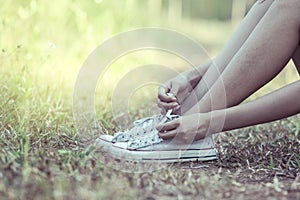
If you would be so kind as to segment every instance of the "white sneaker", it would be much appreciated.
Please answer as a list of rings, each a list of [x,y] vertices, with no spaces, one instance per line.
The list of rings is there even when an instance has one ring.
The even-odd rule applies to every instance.
[[[102,135],[99,139],[98,137],[96,144],[102,147],[104,151],[109,153],[112,157],[126,160],[137,161],[148,161],[155,160],[163,162],[174,162],[199,161],[204,161],[213,160],[217,159],[217,151],[214,145],[212,137],[208,137],[202,140],[194,141],[191,145],[173,143],[170,141],[164,140],[159,143],[138,148],[132,148],[128,142],[122,142],[112,143],[111,140],[107,140],[107,135]]]
[[[166,122],[178,117],[177,115],[171,115],[171,110],[165,115],[167,116],[156,115],[152,117],[142,119],[134,122],[134,127],[128,131],[115,133],[115,136],[107,135],[101,135],[96,141],[96,145],[101,147],[102,151],[106,152],[115,158],[134,161],[154,161],[154,160],[162,162],[182,162],[199,160],[204,161],[217,159],[217,151],[215,147],[213,139],[211,136],[201,140],[195,141],[191,144],[184,144],[168,140],[164,140],[158,136],[158,132],[155,127],[160,123]]]

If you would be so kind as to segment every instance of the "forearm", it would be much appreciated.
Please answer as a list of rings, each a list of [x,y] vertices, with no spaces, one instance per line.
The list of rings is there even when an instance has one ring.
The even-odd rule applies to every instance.
[[[229,108],[223,110],[213,111],[211,112],[212,120],[212,132],[217,132],[226,131],[249,126],[265,123],[285,118],[296,114],[300,112],[300,81],[297,81],[258,99],[254,101]]]
[[[186,71],[180,74],[179,76],[183,76],[189,82],[193,89],[196,86],[208,69],[212,62],[210,61],[209,61],[197,67],[193,67],[193,68]]]

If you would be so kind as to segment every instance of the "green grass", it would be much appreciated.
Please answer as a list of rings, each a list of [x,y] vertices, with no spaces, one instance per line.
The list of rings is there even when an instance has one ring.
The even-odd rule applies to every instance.
[[[218,161],[203,163],[199,162],[169,165],[157,171],[146,173],[124,173],[108,162],[93,147],[85,148],[85,142],[81,139],[73,119],[72,96],[77,74],[84,60],[94,48],[106,39],[117,33],[141,26],[158,26],[175,29],[190,35],[205,45],[212,56],[219,50],[232,31],[231,23],[183,20],[180,25],[168,24],[164,13],[160,13],[150,20],[142,14],[141,4],[128,4],[115,1],[104,1],[99,4],[92,1],[69,1],[65,0],[55,4],[50,2],[24,1],[2,2],[0,9],[0,133],[0,199],[174,199],[296,199],[300,197],[300,179],[299,120],[295,117],[272,123],[220,134],[215,136],[220,156]],[[103,127],[102,132],[111,134],[119,129],[109,106],[111,92],[120,77],[132,70],[135,66],[150,63],[154,60],[174,64],[175,69],[182,70],[182,62],[169,55],[148,52],[142,53],[138,52],[115,62],[111,67],[111,79],[102,84],[109,86],[104,92],[100,86],[96,94],[97,124]],[[140,104],[130,103],[131,114],[136,118],[148,115],[150,111],[145,108],[154,104],[155,86],[137,91],[134,101]],[[271,84],[251,98],[260,95],[296,79],[295,70],[290,67]],[[111,10],[125,9],[116,15]],[[127,10],[134,9],[134,14],[128,16]],[[126,66],[122,72],[119,67]],[[146,96],[143,100],[140,96]],[[117,162],[113,164],[123,165]]]

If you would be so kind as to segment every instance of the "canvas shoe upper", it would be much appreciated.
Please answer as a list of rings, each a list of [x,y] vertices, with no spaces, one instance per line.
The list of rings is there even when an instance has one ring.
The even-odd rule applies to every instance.
[[[138,120],[133,123],[134,127],[131,129],[124,132],[117,132],[112,140],[113,143],[118,142],[129,142],[129,146],[133,148],[137,148],[137,147],[145,145],[149,145],[161,142],[162,140],[158,135],[158,130],[157,132],[156,127],[158,124],[167,122],[179,117],[178,115],[172,115],[172,110],[169,110],[165,116],[161,115],[155,115],[151,117],[143,118]]]

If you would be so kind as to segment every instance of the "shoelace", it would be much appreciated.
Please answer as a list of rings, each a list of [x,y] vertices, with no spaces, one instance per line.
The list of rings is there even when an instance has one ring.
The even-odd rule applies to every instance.
[[[159,123],[163,123],[174,119],[180,117],[177,115],[172,115],[172,110],[168,110],[167,114],[165,116],[161,115],[155,115],[151,117],[141,119],[134,122],[134,126],[131,130],[123,132],[120,132],[116,133],[112,141],[113,142],[129,142],[128,144],[128,148],[133,149],[135,149],[147,146],[158,143],[162,141],[162,138],[159,137],[158,132],[156,129],[156,127]]]
[[[157,124],[158,120],[159,122],[161,117],[160,115],[156,115],[154,116],[145,118],[138,120],[133,123],[134,125],[135,126],[131,129],[124,132],[117,132],[114,137],[112,141],[113,142],[127,142],[136,138],[145,136],[145,135],[151,131],[153,131],[155,124]]]
[[[137,138],[133,140],[130,140],[128,145],[128,149],[137,149],[159,143],[162,141],[163,141],[163,139],[159,137],[158,132],[155,128],[154,131],[150,132],[150,134],[147,134],[146,137]],[[172,110],[169,110],[165,116],[162,119],[159,123],[164,123],[172,120],[179,117],[178,115],[173,115],[171,114]],[[159,124],[155,124],[155,126],[157,125]]]

